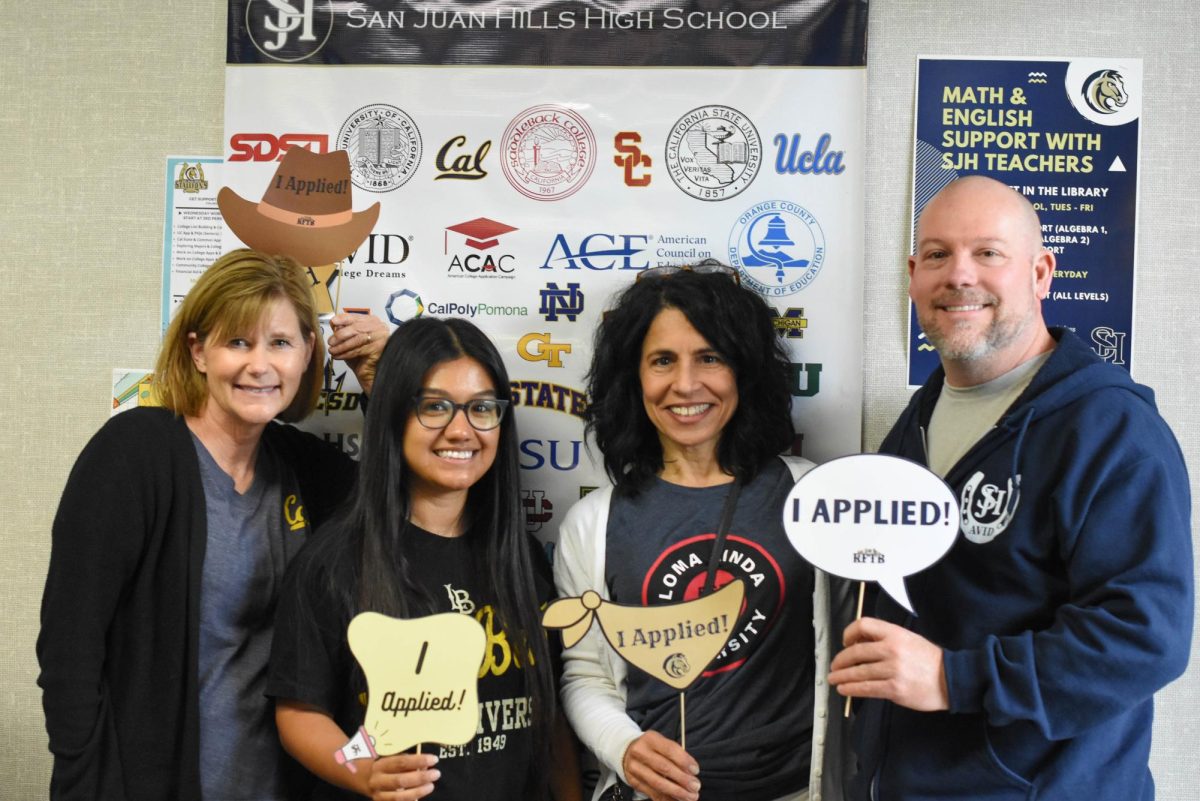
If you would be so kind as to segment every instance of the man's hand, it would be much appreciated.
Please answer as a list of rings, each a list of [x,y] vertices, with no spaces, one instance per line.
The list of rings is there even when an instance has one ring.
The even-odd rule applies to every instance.
[[[622,766],[630,786],[634,789],[647,795],[653,801],[699,801],[700,783],[698,779],[699,767],[695,760],[678,744],[654,731],[647,731],[629,745],[623,757]]]
[[[828,678],[843,696],[885,699],[916,711],[941,711],[950,708],[941,648],[905,628],[873,618],[862,618],[846,628],[843,637],[844,649],[834,658]]]

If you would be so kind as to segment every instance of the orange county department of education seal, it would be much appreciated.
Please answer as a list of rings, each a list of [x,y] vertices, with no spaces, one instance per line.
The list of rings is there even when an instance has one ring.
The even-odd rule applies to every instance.
[[[752,121],[738,110],[722,105],[709,105],[693,109],[681,117],[672,125],[665,148],[665,159],[671,179],[685,193],[700,200],[719,201],[734,197],[747,188],[757,175],[762,159],[761,139]]]
[[[556,105],[540,105],[525,110],[514,118],[504,133],[502,161],[504,173],[513,187],[528,197],[544,201],[561,200],[578,191],[590,177],[596,161],[596,146],[593,132],[581,115],[568,108]]]
[[[398,107],[384,104],[373,104],[357,109],[343,124],[337,136],[337,148],[347,150],[351,164],[351,179],[355,186],[368,191],[380,193],[391,191],[403,185],[415,174],[422,155],[422,140],[419,130],[411,117]]]

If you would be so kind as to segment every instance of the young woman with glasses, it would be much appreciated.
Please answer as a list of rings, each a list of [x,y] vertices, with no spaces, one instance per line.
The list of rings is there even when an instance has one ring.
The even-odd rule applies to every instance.
[[[557,714],[554,659],[539,624],[539,607],[552,593],[547,568],[519,517],[517,432],[507,413],[509,382],[501,357],[486,336],[467,320],[422,318],[406,322],[391,337],[381,357],[365,426],[360,481],[350,506],[301,553],[289,574],[281,596],[267,694],[276,699],[276,719],[284,748],[322,780],[312,798],[417,799],[436,791],[437,800],[579,798],[578,771],[571,735]],[[502,704],[533,710],[527,718],[482,715],[477,739],[465,747],[383,757],[352,773],[333,756],[363,721],[366,685],[345,639],[348,621],[365,610],[406,618],[451,611],[474,615],[488,630],[490,648],[502,642],[510,658],[485,658],[478,682],[481,705]]]

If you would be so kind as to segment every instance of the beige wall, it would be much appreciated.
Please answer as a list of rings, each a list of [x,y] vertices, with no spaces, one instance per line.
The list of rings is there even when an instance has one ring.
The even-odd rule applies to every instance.
[[[48,557],[48,531],[62,486],[77,452],[107,416],[111,367],[151,365],[158,339],[164,160],[167,155],[219,154],[222,150],[224,10],[222,3],[43,0],[39,3],[5,3],[0,36],[0,224],[4,245],[0,273],[7,309],[0,324],[0,362],[8,378],[0,386],[0,502],[7,524],[0,532],[0,592],[3,596],[0,653],[0,799],[44,798],[49,770],[34,654],[40,596]],[[1156,387],[1164,414],[1176,430],[1195,475],[1200,473],[1200,414],[1188,400],[1200,338],[1194,272],[1200,261],[1200,174],[1195,167],[1194,134],[1200,127],[1199,18],[1189,0],[1150,2],[956,2],[952,0],[874,0],[871,11],[868,123],[865,445],[874,449],[906,400],[903,259],[906,240],[915,57],[918,53],[993,56],[1139,56],[1146,60],[1135,378]],[[1200,662],[1160,696],[1153,763],[1162,799],[1200,799],[1195,741],[1200,729]]]

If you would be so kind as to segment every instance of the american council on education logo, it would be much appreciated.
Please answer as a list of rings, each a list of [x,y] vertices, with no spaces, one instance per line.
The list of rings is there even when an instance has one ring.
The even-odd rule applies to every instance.
[[[733,197],[745,190],[755,178],[761,165],[762,149],[760,135],[750,119],[735,109],[720,105],[711,105],[692,109],[673,124],[666,143],[665,158],[669,174],[676,185],[687,194],[700,200],[717,201]]]
[[[246,5],[245,30],[250,40],[257,50],[271,60],[290,63],[302,61],[317,53],[327,43],[333,27],[333,4],[324,4],[318,9],[315,0],[300,0],[294,3],[287,0],[248,0]]]
[[[596,145],[593,132],[584,119],[571,109],[556,105],[540,105],[525,110],[515,117],[504,132],[502,166],[507,179],[520,193],[537,200],[560,200],[578,191],[590,177],[596,162]]]
[[[422,140],[419,130],[411,117],[399,108],[384,104],[372,104],[359,109],[344,122],[337,136],[337,149],[346,149],[351,163],[351,179],[355,186],[368,191],[380,193],[391,191],[403,185],[415,174],[422,155]]]
[[[804,289],[818,276],[825,259],[825,238],[819,222],[809,211],[793,201],[773,200],[756,204],[742,214],[731,231],[728,243],[728,257],[730,264],[739,270],[744,283],[766,297],[780,297],[790,295]]]

